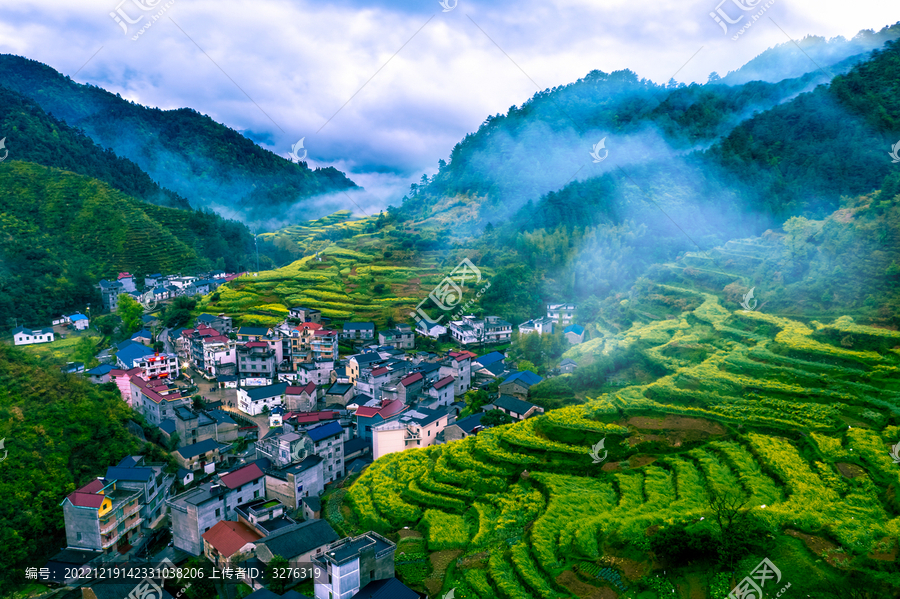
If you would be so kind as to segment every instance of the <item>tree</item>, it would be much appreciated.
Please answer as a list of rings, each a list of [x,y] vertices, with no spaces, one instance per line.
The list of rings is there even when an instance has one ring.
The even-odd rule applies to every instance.
[[[289,578],[284,575],[285,571],[278,572],[279,576],[276,576],[277,569],[289,568],[289,561],[281,555],[275,555],[266,566],[265,577],[268,582],[268,589],[272,592],[279,595],[283,594]]]
[[[497,409],[489,411],[482,416],[481,420],[481,424],[486,427],[493,426],[497,426],[512,423],[513,419],[510,415]]]
[[[129,295],[121,294],[118,299],[118,304],[116,314],[120,317],[127,332],[132,333],[140,329],[142,325],[142,318],[144,310],[142,305]]]
[[[537,369],[535,365],[531,362],[525,359],[517,361],[517,369],[520,371],[524,371],[528,370],[532,372],[537,373]]]
[[[195,298],[185,296],[181,296],[176,298],[167,308],[161,320],[167,328],[175,328],[187,324],[191,317],[191,311],[196,308],[197,302]]]
[[[470,391],[466,392],[464,398],[468,409],[473,413],[480,411],[483,406],[489,402],[488,394],[482,390],[477,390],[475,391]]]
[[[93,338],[85,336],[79,339],[73,353],[74,360],[83,362],[87,368],[92,368],[98,365],[99,361],[94,357],[96,352],[96,346]]]

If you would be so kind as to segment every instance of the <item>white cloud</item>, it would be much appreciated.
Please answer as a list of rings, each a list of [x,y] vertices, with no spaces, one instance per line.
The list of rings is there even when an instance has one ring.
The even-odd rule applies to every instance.
[[[465,0],[447,14],[436,4],[411,12],[390,4],[352,3],[327,5],[308,1],[178,0],[135,42],[130,33],[150,18],[146,17],[125,36],[110,16],[119,0],[93,0],[77,3],[47,0],[7,8],[0,15],[0,50],[44,62],[78,81],[99,85],[142,104],[164,108],[191,107],[233,128],[266,135],[269,148],[284,156],[293,142],[304,136],[314,165],[334,165],[395,200],[424,172],[434,172],[438,158],[447,158],[454,144],[479,126],[485,117],[523,103],[540,88],[566,85],[596,68],[607,72],[628,67],[642,77],[665,83],[677,70],[676,80],[704,82],[713,69],[724,75],[787,37],[767,18],[771,16],[794,40],[809,34],[850,37],[863,28],[879,29],[896,18],[889,2],[861,0],[852,6],[778,0],[755,27],[735,43],[708,17],[717,2],[696,0],[680,4],[653,5],[622,0],[577,0],[474,3]],[[128,0],[121,6],[133,18],[143,13]],[[408,42],[432,14],[432,20]]]

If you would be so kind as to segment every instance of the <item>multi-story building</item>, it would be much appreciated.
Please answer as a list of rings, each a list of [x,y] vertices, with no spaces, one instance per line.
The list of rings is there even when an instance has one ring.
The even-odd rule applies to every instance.
[[[104,309],[110,312],[116,312],[118,305],[118,297],[120,293],[126,293],[123,284],[118,281],[108,281],[104,279],[98,283],[97,287],[100,292]]]
[[[452,376],[448,375],[431,384],[426,386],[423,393],[428,400],[429,407],[448,406],[453,402],[455,387],[455,380]]]
[[[268,384],[276,378],[276,367],[278,363],[275,350],[269,348],[268,342],[262,341],[253,341],[241,346],[237,346],[238,370],[243,385],[254,386]]]
[[[554,320],[548,317],[541,317],[543,318],[533,319],[519,325],[518,328],[520,335],[535,333],[542,334],[549,334],[553,332]]]
[[[398,325],[397,327],[383,331],[378,333],[379,345],[384,346],[390,346],[402,350],[415,348],[414,334],[411,328],[405,325]]]
[[[180,447],[172,454],[183,469],[191,471],[202,471],[208,473],[212,473],[215,469],[215,465],[221,461],[219,445],[214,439],[206,439],[193,444],[185,445]]]
[[[485,316],[484,321],[484,330],[483,341],[488,344],[495,343],[502,343],[511,341],[512,329],[513,325],[497,316]]]
[[[217,330],[221,334],[226,334],[233,331],[233,322],[232,318],[221,313],[216,316],[208,314],[202,314],[197,317],[197,323],[206,325]]]
[[[374,340],[375,336],[375,324],[371,322],[348,322],[343,324],[343,329],[340,335],[342,339],[354,341],[360,341],[358,340],[369,341]]]
[[[166,463],[144,463],[144,456],[127,456],[114,467],[108,467],[105,479],[110,480],[117,480],[117,488],[134,490],[140,492],[141,516],[144,528],[149,529],[155,528],[166,514],[164,506],[174,480],[174,476],[165,474]]]
[[[469,351],[464,350],[459,352],[453,351],[448,352],[448,357],[440,362],[440,377],[452,376],[454,379],[454,395],[459,396],[464,394],[471,389],[471,361],[478,356]]]
[[[280,468],[267,470],[265,484],[267,498],[277,500],[293,509],[298,508],[305,497],[316,497],[324,493],[323,458],[313,454],[296,463]]]
[[[323,459],[323,476],[326,484],[342,477],[344,469],[343,440],[345,432],[343,428],[338,422],[333,421],[324,424],[320,424],[307,430],[306,433],[313,442],[314,453]]]
[[[385,359],[377,352],[366,352],[349,357],[347,368],[347,373],[350,383],[355,383],[362,373],[363,369],[368,368],[374,368]]]
[[[466,315],[460,320],[450,322],[449,331],[452,338],[459,343],[463,345],[468,345],[482,342],[484,338],[484,321],[471,315]]]
[[[271,329],[260,327],[240,327],[236,333],[237,341],[246,342],[258,341],[270,335],[271,333]]]
[[[528,398],[530,387],[542,381],[542,377],[530,371],[524,371],[520,372],[515,372],[508,376],[499,386],[499,390],[501,394],[510,395],[519,399],[524,400]]]
[[[411,448],[426,447],[434,444],[437,436],[447,425],[450,417],[445,409],[432,410],[419,407],[405,411],[397,418],[376,426],[372,427],[373,451],[373,458],[377,459],[385,455]]]
[[[356,382],[356,388],[358,393],[366,395],[373,399],[381,400],[383,387],[391,384],[395,378],[392,370],[384,365],[376,368],[363,368],[361,373]]]
[[[257,464],[253,463],[228,473],[220,475],[217,481],[205,483],[165,501],[170,509],[171,525],[175,547],[196,556],[203,552],[203,542],[202,535],[222,520],[237,520],[236,510],[237,506],[265,496],[265,476]]]
[[[547,317],[557,323],[564,326],[570,324],[574,319],[577,306],[576,304],[547,304]]]
[[[311,357],[313,361],[320,360],[337,360],[339,355],[338,352],[338,342],[339,336],[337,331],[329,330],[319,330],[314,332],[310,342]]]
[[[317,386],[321,386],[326,385],[331,382],[331,376],[335,366],[334,360],[322,360],[318,361],[303,362],[296,365],[297,379],[303,386],[311,383]]]
[[[143,520],[141,513],[143,491],[122,486],[118,481],[101,478],[97,478],[67,496],[62,503],[68,548],[82,550],[101,551],[107,554],[115,554],[119,548],[131,545],[140,535],[139,527]]]
[[[285,393],[285,407],[288,411],[295,412],[309,412],[314,410],[317,406],[318,396],[315,384],[311,382],[303,386],[287,386]]]
[[[143,377],[149,380],[165,378],[174,379],[180,377],[180,365],[178,357],[174,354],[156,352],[151,355],[144,356],[135,362],[135,366],[141,369]]]
[[[165,420],[174,418],[176,407],[187,407],[191,405],[191,397],[182,395],[180,390],[172,385],[165,379],[145,380],[130,370],[129,374],[130,402],[131,406],[142,413],[149,424],[153,426],[158,426]],[[112,375],[117,371],[111,371]]]
[[[251,416],[255,416],[264,412],[267,407],[270,410],[277,406],[283,406],[288,385],[287,383],[276,383],[276,384],[265,386],[246,389],[242,388],[237,390],[238,407],[243,411]]]
[[[186,407],[179,407],[175,409],[175,417],[174,421],[176,434],[178,434],[180,440],[179,446],[192,445],[208,439],[216,440],[216,434],[217,430],[216,421],[206,414],[202,412],[196,412]]]
[[[330,545],[327,550],[315,561],[323,568],[323,576],[316,580],[314,590],[316,599],[350,599],[371,582],[393,578],[395,573],[394,556],[396,545],[377,533],[370,532],[356,537],[347,537]]]
[[[303,322],[321,323],[321,313],[319,310],[298,306],[289,309],[289,317],[297,319]]]

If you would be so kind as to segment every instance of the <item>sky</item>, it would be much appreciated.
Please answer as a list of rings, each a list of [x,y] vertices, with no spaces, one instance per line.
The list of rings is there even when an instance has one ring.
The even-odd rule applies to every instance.
[[[438,159],[447,159],[454,145],[478,128],[488,115],[503,113],[544,89],[571,83],[595,69],[610,72],[627,68],[652,81],[706,82],[711,71],[726,75],[771,46],[809,35],[853,37],[861,29],[878,29],[900,20],[898,0],[858,0],[851,4],[790,0],[711,0],[657,3],[622,0],[481,0],[393,0],[318,2],[279,0],[84,0],[73,2],[44,0],[22,4],[8,3],[0,15],[0,53],[12,53],[43,62],[79,82],[97,85],[144,105],[168,109],[190,107],[246,135],[264,147],[286,157],[300,138],[311,166],[333,166],[345,172],[378,200],[393,204],[424,173],[435,173]],[[725,30],[709,15],[718,9],[733,20],[744,14],[739,4],[762,6],[771,3],[764,16],[735,41],[731,37],[746,20]]]

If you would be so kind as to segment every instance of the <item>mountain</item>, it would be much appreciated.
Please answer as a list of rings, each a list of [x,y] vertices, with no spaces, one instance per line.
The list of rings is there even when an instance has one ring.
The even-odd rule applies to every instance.
[[[792,41],[782,43],[766,50],[735,71],[729,72],[720,82],[732,85],[736,85],[754,81],[776,82],[784,79],[798,77],[810,71],[810,66],[815,65],[826,70],[832,70],[834,66],[851,57],[863,61],[872,50],[880,48],[887,42],[900,38],[900,22],[877,31],[863,30],[849,40],[840,36],[828,40],[824,37],[809,35],[799,40],[796,44]]]
[[[82,132],[68,125],[43,111],[35,102],[7,88],[0,86],[0,132],[5,138],[6,149],[10,152],[9,158],[58,168],[98,179],[132,197],[159,205],[187,209],[191,208],[186,199],[158,185],[135,163],[97,145]]]
[[[244,225],[202,212],[161,207],[134,199],[96,179],[27,162],[7,159],[0,166],[0,231],[0,321],[5,325],[14,317],[27,326],[46,325],[52,317],[100,300],[94,286],[98,280],[122,271],[147,272],[190,272],[213,267],[234,271],[248,265],[254,239]]]
[[[161,186],[186,198],[192,206],[213,209],[226,216],[250,222],[314,196],[358,187],[342,173],[331,167],[312,170],[304,163],[295,164],[259,146],[235,131],[192,109],[162,110],[133,103],[96,86],[79,84],[44,64],[14,55],[0,55],[0,80],[4,86],[33,100],[43,109],[71,127],[79,129],[98,144],[135,163]]]

